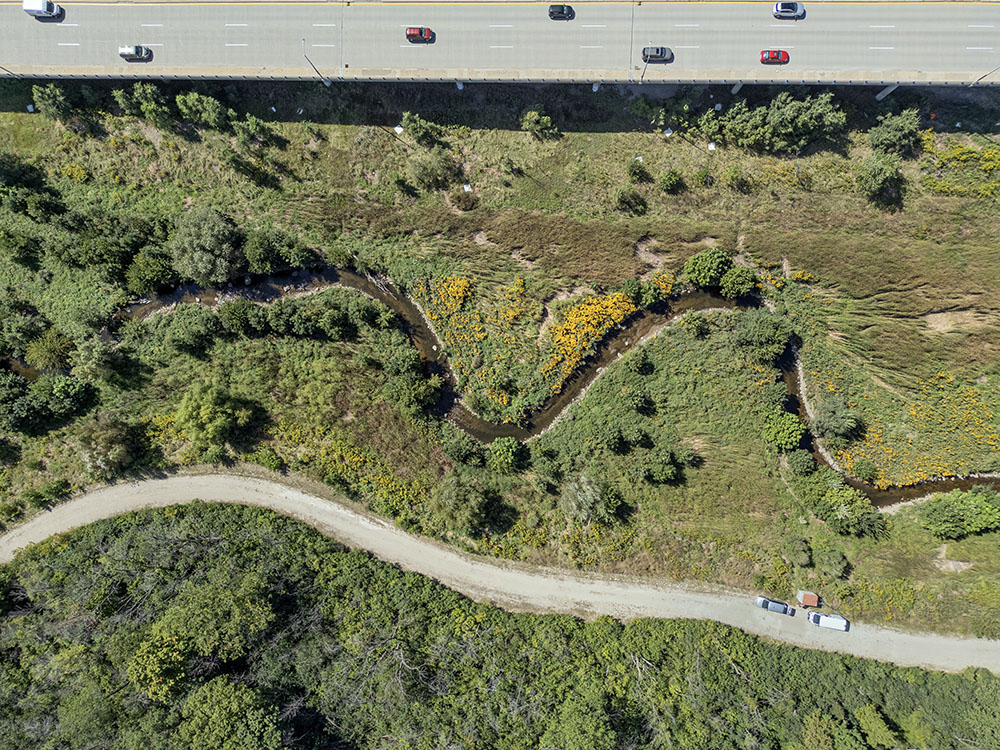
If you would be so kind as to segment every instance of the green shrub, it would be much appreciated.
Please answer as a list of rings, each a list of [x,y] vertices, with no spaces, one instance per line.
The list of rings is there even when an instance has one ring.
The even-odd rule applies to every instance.
[[[479,197],[473,192],[467,192],[462,188],[457,188],[449,194],[450,203],[461,211],[469,211],[475,209],[479,202]]]
[[[234,435],[236,428],[248,426],[251,416],[251,411],[235,401],[224,388],[216,384],[201,383],[191,386],[184,395],[176,413],[175,420],[178,429],[183,432],[195,447],[204,450],[212,446],[221,446]]]
[[[420,145],[426,147],[430,147],[434,146],[440,142],[443,132],[441,127],[431,121],[423,119],[418,115],[407,111],[402,114],[402,126],[405,132],[411,137]]]
[[[805,432],[805,427],[796,415],[783,411],[775,411],[768,414],[765,418],[762,431],[762,438],[780,452],[785,453],[797,448]]]
[[[694,312],[690,312],[684,314],[680,322],[681,328],[696,338],[705,338],[711,331],[711,326],[708,320],[704,314]]]
[[[489,445],[487,455],[487,465],[491,470],[500,474],[513,474],[519,470],[523,456],[523,446],[515,437],[501,437],[496,439]]]
[[[164,127],[170,124],[172,117],[171,111],[163,95],[155,84],[146,82],[136,82],[131,90],[116,89],[112,91],[112,95],[124,114],[141,118],[159,127]]]
[[[149,247],[141,249],[134,257],[125,274],[126,288],[135,296],[146,296],[165,286],[171,285],[176,279],[176,275],[171,265],[170,258],[158,249]]]
[[[714,287],[719,285],[723,276],[732,267],[732,257],[726,252],[719,248],[711,248],[689,258],[685,263],[683,268],[686,279],[691,283],[701,287]]]
[[[731,331],[731,339],[734,346],[746,356],[748,360],[762,364],[771,363],[782,354],[791,335],[791,330],[786,319],[763,309],[752,309],[738,315]]]
[[[743,193],[750,193],[753,187],[752,179],[739,164],[735,163],[730,165],[723,171],[722,178],[723,184],[728,188],[736,192]]]
[[[35,108],[42,116],[55,121],[66,121],[72,113],[73,109],[66,97],[63,87],[55,83],[49,83],[45,85],[33,85],[31,90]]]
[[[913,153],[916,149],[920,141],[919,127],[920,123],[920,116],[916,109],[910,108],[897,115],[884,115],[879,117],[879,124],[869,131],[869,139],[871,147],[875,152],[891,153],[906,155]]]
[[[137,457],[139,441],[136,428],[120,413],[112,411],[102,411],[81,427],[79,440],[81,456],[89,474],[94,478],[105,481],[119,475],[127,469]]]
[[[719,283],[721,295],[729,299],[737,299],[751,293],[756,289],[759,280],[755,271],[747,266],[735,265],[722,275]]]
[[[456,471],[447,475],[437,483],[431,493],[429,509],[433,517],[447,529],[461,535],[473,537],[478,535],[486,525],[488,504],[486,496],[479,482],[470,474]]]
[[[633,188],[627,185],[616,187],[611,196],[612,205],[616,210],[633,215],[642,215],[646,213],[648,205],[644,197]]]
[[[559,132],[553,123],[551,117],[545,114],[543,108],[539,105],[535,105],[534,107],[525,111],[522,116],[521,121],[521,129],[530,133],[540,140],[559,137]]]
[[[694,176],[695,183],[703,187],[710,187],[714,185],[715,179],[708,167],[701,167],[696,172]]]
[[[461,166],[450,152],[438,145],[426,151],[421,151],[412,155],[407,164],[408,176],[414,184],[425,190],[431,190],[442,189],[459,180],[462,175]]]
[[[812,550],[807,540],[799,538],[789,540],[786,545],[785,554],[789,562],[798,567],[808,567],[812,565]]]
[[[559,506],[561,511],[572,520],[579,523],[588,523],[592,521],[605,524],[613,521],[619,502],[615,495],[585,474],[581,474],[564,484],[561,492]]]
[[[807,476],[811,474],[816,470],[817,466],[815,459],[809,451],[804,449],[797,449],[787,453],[786,458],[789,470],[796,476]]]
[[[969,491],[955,490],[946,494],[938,494],[919,505],[918,516],[921,525],[939,539],[955,540],[971,535],[1000,529],[1000,495],[987,487],[979,486]]]
[[[833,92],[796,100],[790,92],[782,91],[766,105],[750,109],[744,101],[737,102],[718,118],[718,136],[728,144],[759,152],[793,154],[801,152],[809,145],[821,145],[842,139],[847,127],[846,115],[833,100]]]
[[[673,482],[680,477],[680,469],[675,455],[670,450],[660,450],[655,452],[645,460],[645,475],[647,480],[655,484],[665,484]]]
[[[226,281],[242,269],[244,258],[238,246],[238,240],[234,226],[230,220],[209,207],[199,207],[180,216],[167,247],[172,260],[173,267],[182,277],[191,279],[202,286]]]
[[[859,162],[855,170],[855,180],[859,192],[873,204],[885,207],[897,207],[901,204],[904,182],[900,170],[902,164],[897,154],[876,152]]]
[[[871,484],[876,478],[878,473],[878,468],[873,460],[866,458],[860,458],[854,462],[852,468],[854,476],[863,481]]]
[[[73,342],[54,327],[49,327],[37,338],[28,343],[25,350],[25,360],[30,366],[43,371],[53,371],[63,369],[67,367],[74,348]]]
[[[662,174],[658,181],[658,185],[661,190],[669,194],[676,194],[682,192],[686,187],[683,176],[679,170],[671,168]]]
[[[197,125],[219,130],[223,129],[227,123],[227,108],[215,98],[192,91],[176,95],[175,102],[182,117]]]
[[[626,173],[628,178],[631,183],[647,183],[652,181],[651,175],[643,162],[638,159],[634,159],[629,161],[626,167]]]
[[[813,550],[813,559],[815,568],[820,574],[830,578],[839,579],[846,577],[849,571],[850,566],[848,561],[844,554],[840,550],[830,549]]]
[[[836,394],[819,400],[811,425],[813,432],[828,438],[838,437],[848,439],[858,436],[863,428],[859,415],[848,406],[843,396]]]

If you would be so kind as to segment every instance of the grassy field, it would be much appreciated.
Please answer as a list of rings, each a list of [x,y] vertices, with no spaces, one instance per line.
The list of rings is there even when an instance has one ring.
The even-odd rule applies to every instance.
[[[119,116],[105,90],[93,88],[96,104],[63,124],[24,113],[24,93],[7,85],[8,111],[0,113],[0,149],[26,164],[74,211],[169,224],[192,207],[215,206],[247,233],[274,225],[301,239],[327,262],[381,272],[420,302],[445,345],[467,404],[490,419],[514,421],[556,391],[575,360],[632,310],[621,296],[631,283],[677,278],[686,259],[710,246],[737,253],[761,269],[769,296],[799,339],[812,401],[839,394],[864,422],[864,432],[836,452],[848,471],[862,458],[875,463],[878,484],[908,484],[933,475],[999,469],[1000,331],[995,107],[961,99],[966,93],[874,105],[865,89],[840,94],[851,132],[841,143],[788,158],[708,145],[695,134],[656,132],[624,95],[604,89],[596,96],[571,88],[471,87],[461,94],[445,87],[220,87],[204,89],[244,115],[240,102],[251,101],[271,134],[246,141],[235,132]],[[161,358],[140,352],[141,388],[101,388],[101,409],[124,409],[150,427],[149,469],[200,458],[170,423],[189,384],[214,379],[267,414],[258,435],[289,468],[346,488],[408,526],[490,554],[551,563],[594,566],[762,588],[786,597],[798,585],[816,586],[851,615],[981,633],[1000,609],[995,533],[947,545],[947,559],[974,563],[959,573],[935,563],[940,545],[903,513],[883,541],[836,536],[792,493],[761,433],[761,413],[781,399],[774,367],[750,364],[730,342],[735,316],[720,315],[705,339],[675,325],[644,347],[647,364],[613,363],[560,424],[528,446],[523,473],[504,474],[483,466],[485,455],[451,428],[401,406],[390,366],[370,367],[365,342],[289,336],[220,337],[201,354]],[[37,235],[46,250],[35,267],[0,256],[4,293],[31,306],[75,342],[99,330],[128,296],[120,280],[56,259],[54,250],[77,242],[72,230],[4,207],[1,219],[6,230]],[[925,128],[918,154],[901,162],[906,184],[900,211],[875,208],[855,189],[854,165],[872,151],[863,130],[901,103],[919,107]],[[2,469],[0,490],[8,504],[61,478],[76,486],[88,481],[77,447],[82,421],[18,439],[20,457]],[[482,533],[468,535],[450,525],[439,487],[451,476],[483,501]],[[613,518],[604,523],[570,522],[562,495],[581,475],[598,486]],[[787,545],[802,538],[816,551],[841,551],[852,566],[846,581],[788,562]],[[430,146],[392,130],[407,109],[441,126]],[[520,115],[543,100],[560,136],[540,138],[519,128]],[[450,161],[446,185],[421,187],[419,164],[436,157]],[[626,186],[647,206],[641,216],[615,208],[614,195]],[[693,100],[699,112],[733,100],[724,90],[706,89]],[[680,172],[686,189],[668,194],[656,181],[670,169]],[[654,465],[680,476],[650,480],[645,470]],[[634,173],[638,157],[650,179]],[[965,131],[940,127],[961,120]],[[232,453],[249,457],[255,444]]]

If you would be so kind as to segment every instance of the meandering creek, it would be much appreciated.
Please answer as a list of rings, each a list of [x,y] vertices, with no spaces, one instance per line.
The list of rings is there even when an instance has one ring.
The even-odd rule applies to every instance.
[[[345,269],[325,268],[319,270],[281,273],[248,284],[217,289],[184,286],[169,294],[131,306],[124,311],[124,316],[141,318],[178,303],[195,302],[213,306],[230,298],[241,297],[266,302],[288,295],[305,294],[336,286],[352,288],[380,301],[395,312],[402,321],[404,330],[420,354],[429,373],[438,374],[442,380],[441,397],[432,412],[446,419],[475,439],[487,443],[503,435],[527,440],[548,429],[585,390],[607,365],[654,331],[683,313],[721,307],[736,308],[733,302],[706,292],[689,292],[674,296],[670,300],[638,313],[605,337],[594,354],[587,358],[565,384],[561,392],[550,398],[521,424],[497,424],[480,418],[462,404],[454,376],[438,338],[417,305],[386,280],[362,275]],[[993,476],[941,478],[910,486],[878,489],[857,479],[846,478],[849,484],[864,493],[876,506],[883,507],[918,498],[933,492],[945,492],[985,484],[1000,489],[1000,477]],[[786,407],[807,422],[794,357],[786,357],[780,364],[789,395]],[[809,435],[807,442],[818,462],[829,465]]]

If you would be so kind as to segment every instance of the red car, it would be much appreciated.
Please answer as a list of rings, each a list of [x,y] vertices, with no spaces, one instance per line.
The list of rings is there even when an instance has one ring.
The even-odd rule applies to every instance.
[[[432,43],[434,36],[432,30],[426,27],[406,27],[405,34],[407,40],[412,43]]]
[[[762,50],[760,56],[760,62],[766,64],[783,64],[789,62],[789,56],[787,51],[783,50]]]

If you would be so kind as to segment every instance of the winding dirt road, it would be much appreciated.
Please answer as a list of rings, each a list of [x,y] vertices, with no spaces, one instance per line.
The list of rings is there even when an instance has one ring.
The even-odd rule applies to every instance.
[[[713,619],[767,638],[804,647],[844,653],[906,665],[954,671],[976,665],[1000,674],[1000,642],[929,634],[912,634],[854,622],[849,633],[823,630],[808,623],[801,609],[791,618],[757,609],[750,594],[718,589],[698,589],[672,582],[655,583],[645,580],[534,567],[476,558],[446,547],[430,539],[409,535],[386,521],[272,481],[236,475],[212,474],[179,476],[102,488],[54,508],[0,537],[0,563],[9,562],[16,551],[49,536],[125,512],[200,500],[236,503],[269,508],[302,521],[352,547],[366,549],[382,560],[430,577],[474,599],[517,611],[565,613],[586,617],[604,614],[623,619],[642,617]]]

